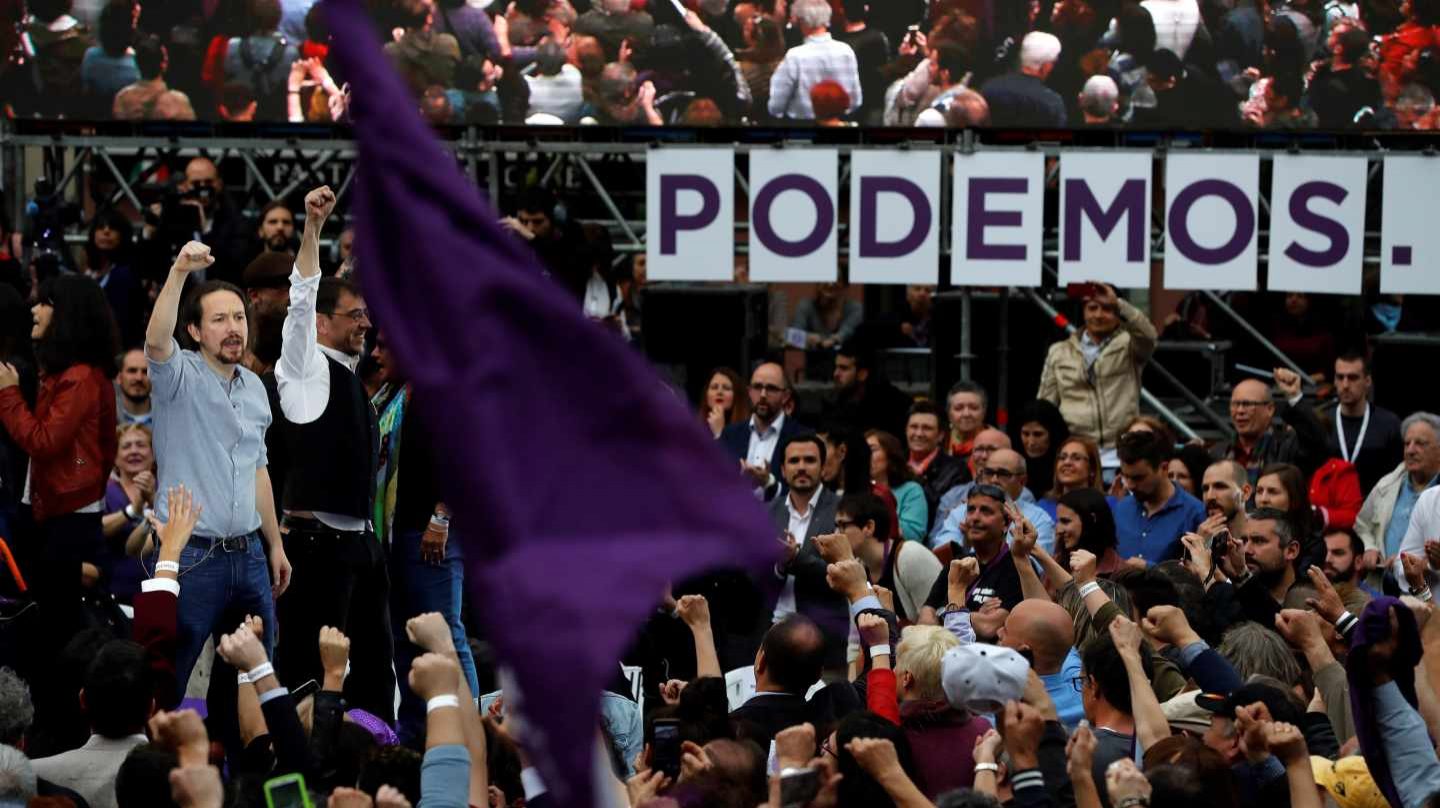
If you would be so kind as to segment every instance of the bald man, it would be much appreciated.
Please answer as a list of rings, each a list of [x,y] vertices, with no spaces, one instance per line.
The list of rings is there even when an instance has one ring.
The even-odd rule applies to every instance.
[[[1037,544],[1048,552],[1054,552],[1054,521],[1034,501],[1032,496],[1028,502],[1023,498],[1030,493],[1025,487],[1026,477],[1025,458],[1010,448],[1000,448],[988,453],[982,465],[977,464],[975,485],[992,485],[1002,490],[1009,501],[1014,502],[1038,533]],[[931,547],[941,547],[952,541],[964,545],[963,528],[967,513],[967,504],[963,501],[948,514],[945,521],[931,538]],[[1007,541],[1013,539],[1007,530]]]
[[[1307,479],[1324,461],[1327,454],[1327,437],[1310,404],[1301,404],[1304,396],[1299,375],[1285,368],[1276,368],[1273,374],[1283,400],[1276,401],[1270,385],[1258,379],[1246,379],[1233,388],[1230,404],[1231,421],[1236,434],[1235,441],[1217,446],[1214,458],[1235,460],[1243,466],[1252,485],[1257,481],[1261,468],[1272,463],[1292,463],[1299,467]]]
[[[739,470],[758,490],[762,490],[767,501],[775,498],[783,487],[782,476],[782,448],[790,437],[802,431],[800,426],[784,413],[791,396],[789,383],[780,364],[762,363],[753,370],[748,390],[752,414],[750,421],[727,425],[718,440],[739,464]]]
[[[996,450],[1012,448],[1012,441],[1006,432],[990,427],[986,427],[976,434],[970,444],[971,450],[966,459],[972,478],[983,468],[987,458]],[[973,484],[973,479],[951,488],[941,496],[936,507],[930,537],[932,546],[939,546],[933,541],[955,508],[963,505]],[[1023,495],[1033,502],[1034,498],[1027,489]]]
[[[1074,648],[1074,628],[1072,618],[1064,608],[1049,600],[1027,599],[1018,604],[1010,613],[998,634],[1000,644],[1024,655],[1044,684],[1067,731],[1073,730],[1084,715],[1083,700],[1075,685],[1081,680],[1082,666],[1080,656]]]

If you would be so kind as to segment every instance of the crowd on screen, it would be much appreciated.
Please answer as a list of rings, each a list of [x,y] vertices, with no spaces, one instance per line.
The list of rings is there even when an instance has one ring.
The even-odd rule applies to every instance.
[[[1301,295],[1276,300],[1271,334],[1298,362],[1231,380],[1227,440],[1183,442],[1167,423],[1141,411],[1140,376],[1161,340],[1193,338],[1221,326],[1194,299],[1162,322],[1104,283],[1076,290],[1076,333],[1056,341],[1036,368],[1037,398],[1002,415],[982,384],[964,380],[933,401],[886,381],[875,349],[892,341],[924,348],[946,324],[928,287],[910,287],[899,317],[871,316],[844,284],[825,284],[770,321],[792,352],[831,360],[831,388],[802,403],[794,367],[781,360],[713,371],[695,401],[695,424],[770,516],[778,543],[769,581],[721,571],[673,584],[620,660],[595,722],[606,754],[596,773],[609,804],[639,806],[1037,806],[1199,808],[1440,805],[1440,623],[1432,597],[1440,574],[1440,414],[1390,411],[1374,402],[1373,388],[1410,382],[1375,373],[1368,335],[1415,325],[1415,298],[1356,299],[1345,316]],[[177,168],[177,195],[135,223],[119,210],[94,215],[83,255],[27,254],[23,273],[7,236],[0,285],[0,534],[17,562],[0,570],[0,805],[113,807],[259,805],[298,774],[314,799],[335,806],[546,805],[552,798],[526,751],[527,735],[465,601],[461,536],[483,537],[488,525],[453,523],[439,484],[446,462],[414,408],[422,406],[358,287],[352,233],[330,224],[338,199],[327,187],[249,218],[233,208],[214,162],[200,156]],[[513,203],[505,237],[524,241],[605,339],[644,339],[644,261],[616,276],[601,237],[567,221],[553,195],[531,190]]]
[[[830,126],[1061,128],[1076,126],[1267,130],[1344,129],[1433,130],[1440,127],[1440,4],[1435,0],[1036,0],[1000,4],[981,0],[478,0],[367,0],[388,54],[405,77],[427,119],[437,124],[695,126],[792,124]],[[352,88],[331,61],[323,12],[316,0],[165,0],[8,0],[0,6],[0,46],[9,56],[1,94],[11,115],[83,119],[331,122],[343,120]]]

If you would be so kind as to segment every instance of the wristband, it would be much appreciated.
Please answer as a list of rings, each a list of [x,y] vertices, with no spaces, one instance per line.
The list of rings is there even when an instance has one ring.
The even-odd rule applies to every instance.
[[[1090,594],[1100,590],[1101,588],[1097,581],[1090,581],[1080,586],[1078,592],[1082,600]]]
[[[162,560],[155,563],[155,571],[157,575],[162,572],[170,572],[178,574],[181,570],[178,562],[174,561]]]
[[[1118,801],[1116,808],[1133,808],[1133,806],[1149,806],[1149,797],[1135,795],[1124,798]]]
[[[443,531],[448,531],[450,524],[450,516],[435,514],[430,517],[429,523],[431,526]]]
[[[245,672],[238,672],[237,675],[237,684],[241,685],[245,684],[249,684],[251,681],[250,676]]]
[[[995,774],[998,778],[999,767],[997,763],[976,763],[974,766],[974,771],[977,775],[982,772],[989,772]]]
[[[132,522],[140,521],[141,516],[135,512],[133,503],[127,503],[124,508],[123,512],[127,519]]]
[[[267,661],[249,670],[248,675],[250,682],[257,683],[265,677],[274,675],[274,667],[272,663]]]
[[[1432,591],[1428,586],[1422,589],[1421,589],[1414,593],[1416,597],[1422,601],[1428,602],[1432,600]]]
[[[427,714],[439,709],[450,708],[459,708],[459,703],[458,696],[454,694],[445,694],[436,696],[428,700],[426,706],[426,710]]]
[[[879,656],[891,656],[891,647],[887,644],[881,644],[877,645],[869,646],[869,655],[873,658]]]

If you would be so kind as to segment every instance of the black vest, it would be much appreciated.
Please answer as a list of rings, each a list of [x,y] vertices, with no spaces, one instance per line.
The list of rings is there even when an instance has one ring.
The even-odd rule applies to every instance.
[[[272,431],[277,432],[285,460],[282,502],[285,509],[295,511],[319,511],[365,519],[371,518],[379,447],[377,417],[357,375],[327,355],[326,359],[329,375],[329,399],[320,417],[310,423],[297,425],[287,419],[276,395],[272,403],[274,421]]]

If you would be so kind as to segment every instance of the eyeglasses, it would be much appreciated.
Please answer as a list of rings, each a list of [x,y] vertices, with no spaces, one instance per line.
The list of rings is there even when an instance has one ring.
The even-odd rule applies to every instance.
[[[363,320],[369,322],[369,312],[368,308],[358,308],[345,312],[332,312],[327,316],[334,316],[345,317],[355,321]]]
[[[1263,407],[1271,404],[1271,401],[1243,400],[1232,400],[1229,408],[1233,411],[1241,411]]]
[[[748,386],[750,390],[757,393],[776,395],[785,392],[785,388],[777,385],[760,383],[753,383]]]
[[[1085,680],[1084,677],[1071,677],[1069,681],[1070,684],[1076,692],[1083,693]]]
[[[1019,472],[1001,468],[990,468],[986,467],[981,469],[977,476],[981,479],[988,479],[1009,480],[1019,476]]]

